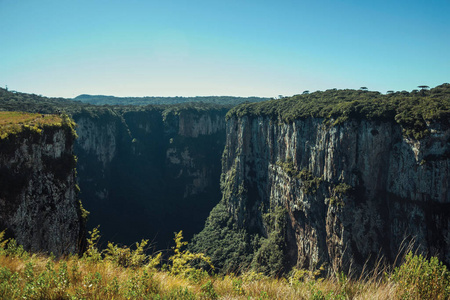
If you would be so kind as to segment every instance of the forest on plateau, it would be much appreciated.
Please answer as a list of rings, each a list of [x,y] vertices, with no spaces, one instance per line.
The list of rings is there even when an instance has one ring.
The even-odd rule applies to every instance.
[[[267,116],[287,123],[297,119],[316,118],[322,118],[334,125],[353,119],[354,120],[363,119],[379,121],[394,121],[401,125],[406,135],[419,139],[429,134],[427,123],[441,123],[445,126],[450,126],[450,83],[445,83],[430,89],[414,90],[410,92],[405,91],[383,94],[365,89],[355,90],[348,89],[342,90],[332,89],[303,94],[259,103],[249,103],[235,107],[228,113],[227,118],[234,116]]]

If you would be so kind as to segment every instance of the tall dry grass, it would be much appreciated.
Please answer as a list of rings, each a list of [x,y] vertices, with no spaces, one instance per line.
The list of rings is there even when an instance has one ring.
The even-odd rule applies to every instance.
[[[161,257],[160,255],[142,257],[144,242],[137,243],[135,249],[120,247],[105,253],[91,247],[90,255],[55,258],[50,255],[28,253],[13,241],[3,241],[0,233],[0,299],[448,299],[450,295],[450,275],[446,268],[434,258],[427,259],[405,247],[406,254],[398,257],[399,266],[395,268],[387,265],[381,257],[372,269],[363,271],[357,278],[350,270],[347,274],[336,272],[325,274],[323,267],[316,270],[307,270],[295,269],[283,277],[275,278],[250,270],[238,275],[233,274],[221,275],[208,274],[205,270],[193,268],[189,262],[202,257],[181,249],[185,244],[180,233],[175,238],[176,245],[172,248],[174,255],[163,266],[159,265]],[[91,239],[90,246],[95,247],[97,238]],[[138,258],[139,263],[132,263],[132,257]],[[120,259],[110,256],[120,255]]]

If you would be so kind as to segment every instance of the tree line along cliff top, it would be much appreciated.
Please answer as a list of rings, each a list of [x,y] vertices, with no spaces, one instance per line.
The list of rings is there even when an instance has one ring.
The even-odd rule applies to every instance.
[[[446,129],[450,127],[450,84],[445,83],[430,89],[423,88],[419,90],[394,92],[383,94],[363,88],[359,90],[347,89],[342,90],[332,89],[324,91],[308,92],[290,97],[261,101],[264,98],[258,98],[258,102],[249,102],[234,106],[230,104],[230,98],[235,105],[244,100],[252,100],[252,98],[220,97],[210,97],[212,102],[195,102],[167,105],[153,105],[137,106],[132,104],[141,103],[130,101],[135,98],[126,98],[126,105],[105,105],[99,106],[63,98],[49,98],[34,94],[13,92],[0,88],[0,110],[17,110],[41,113],[52,113],[63,111],[72,114],[85,111],[95,115],[112,110],[122,113],[126,111],[147,110],[161,110],[165,116],[170,112],[176,114],[184,110],[204,111],[230,109],[226,118],[248,116],[262,116],[288,123],[298,119],[315,118],[322,118],[331,125],[337,125],[349,120],[359,120],[363,119],[395,122],[401,125],[405,135],[419,139],[429,135],[429,126],[438,124],[440,129]],[[199,100],[204,100],[209,97],[193,97]],[[189,98],[177,97],[185,101]]]
[[[405,135],[419,139],[425,137],[430,133],[428,128],[430,124],[439,124],[441,129],[450,128],[450,84],[446,83],[431,89],[414,90],[410,92],[404,91],[385,94],[364,89],[356,90],[347,89],[343,90],[333,89],[311,93],[306,92],[302,94],[263,102],[242,104],[231,109],[227,114],[227,118],[247,116],[262,116],[288,123],[298,119],[315,118],[321,118],[332,125],[337,125],[349,120],[359,120],[364,119],[382,121],[394,121],[401,125]]]

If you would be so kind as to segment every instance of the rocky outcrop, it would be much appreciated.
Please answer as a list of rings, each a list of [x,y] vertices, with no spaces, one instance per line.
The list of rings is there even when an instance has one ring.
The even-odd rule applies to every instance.
[[[261,252],[274,233],[282,239],[278,242],[284,254],[283,264],[288,269],[294,266],[312,268],[325,263],[332,269],[361,269],[366,262],[370,264],[381,255],[392,263],[403,245],[413,242],[415,247],[428,254],[437,255],[446,263],[450,262],[450,129],[431,129],[432,134],[419,141],[404,137],[400,126],[393,122],[350,120],[332,127],[319,118],[309,118],[286,123],[264,117],[232,116],[227,123],[227,139],[223,160],[222,183],[223,199],[221,205],[225,205],[229,215],[238,228],[244,229],[250,235],[246,243],[251,244],[252,236],[262,236],[264,241],[253,249],[253,264],[257,265],[264,256]],[[284,222],[275,226],[271,216],[281,207],[284,211]],[[194,242],[206,243],[202,232]],[[207,227],[215,222],[210,216]]]
[[[78,253],[84,228],[80,203],[77,197],[77,191],[75,173],[76,160],[73,153],[74,134],[69,126],[45,126],[41,132],[30,130],[25,130],[0,141],[0,230],[6,229],[6,235],[12,237],[27,250],[35,252],[51,252],[57,256],[70,253]]]
[[[174,232],[182,230],[187,238],[200,231],[209,212],[220,199],[219,181],[221,169],[220,159],[225,141],[225,115],[228,109],[203,107],[203,109],[173,106],[124,109],[118,107],[109,109],[99,108],[74,114],[77,127],[78,138],[75,147],[75,151],[78,157],[78,176],[83,204],[90,212],[88,228],[99,225],[104,239],[129,245],[143,238],[152,239],[157,248],[166,249],[170,245]]]

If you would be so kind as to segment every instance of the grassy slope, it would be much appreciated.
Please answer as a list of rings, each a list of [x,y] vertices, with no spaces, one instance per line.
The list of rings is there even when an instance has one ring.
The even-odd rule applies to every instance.
[[[408,254],[400,267],[392,270],[381,266],[359,278],[352,278],[344,273],[324,275],[319,271],[295,270],[282,278],[272,278],[253,271],[248,271],[238,276],[231,274],[218,276],[209,274],[205,271],[191,267],[188,262],[197,259],[208,261],[203,255],[191,253],[183,248],[186,244],[182,239],[181,232],[176,235],[172,254],[163,266],[158,266],[161,262],[160,255],[145,256],[143,251],[147,241],[137,243],[135,249],[109,244],[107,251],[100,253],[96,247],[99,236],[95,229],[88,240],[88,249],[82,258],[74,256],[59,259],[41,254],[30,254],[26,252],[12,240],[4,241],[0,232],[0,299],[7,299],[447,299],[450,295],[450,274],[446,268],[435,259],[427,260],[418,255]]]

